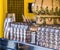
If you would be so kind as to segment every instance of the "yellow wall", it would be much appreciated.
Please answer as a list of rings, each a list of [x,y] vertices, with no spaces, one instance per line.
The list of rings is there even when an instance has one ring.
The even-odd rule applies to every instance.
[[[0,0],[0,38],[3,38],[3,34],[4,30],[3,32],[4,23],[5,15],[7,11],[7,7],[6,3],[7,5],[6,1],[8,0]]]
[[[7,11],[7,0],[4,0],[3,3],[3,9],[4,19],[5,19]]]
[[[24,0],[24,14],[27,19],[28,16],[31,20],[32,19],[34,18],[34,14],[32,13],[28,13],[28,3],[33,3],[35,1],[33,0]]]
[[[3,0],[0,0],[0,38],[4,36],[2,36],[3,34],[3,24],[2,26],[3,22]]]

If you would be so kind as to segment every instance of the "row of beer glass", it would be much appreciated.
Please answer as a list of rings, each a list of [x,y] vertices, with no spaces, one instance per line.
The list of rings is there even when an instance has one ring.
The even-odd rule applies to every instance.
[[[57,28],[59,27],[46,26],[42,26],[38,27],[37,31],[31,31],[29,30],[30,26],[29,26],[25,23],[26,24],[22,23],[12,23],[10,27],[9,39],[8,37],[8,39],[12,40],[16,40],[22,42],[34,44],[39,46],[51,48],[60,50],[58,49],[60,49],[60,29]]]
[[[39,27],[37,33],[37,45],[38,45],[50,48],[56,49],[60,49],[60,30],[56,28],[50,27]],[[38,39],[39,39],[39,40],[38,41]]]
[[[24,41],[25,43],[26,36],[26,32],[28,28],[28,25],[21,23],[14,23],[16,24],[11,24],[10,31],[10,38],[11,40],[14,39],[12,40],[22,41],[20,42]]]

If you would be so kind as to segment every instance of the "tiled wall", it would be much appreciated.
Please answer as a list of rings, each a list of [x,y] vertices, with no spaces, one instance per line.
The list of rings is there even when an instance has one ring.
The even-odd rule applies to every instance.
[[[24,0],[8,0],[7,3],[8,14],[9,13],[15,13],[16,15],[16,21],[18,22],[22,21],[22,17],[21,17],[23,13],[24,15]]]

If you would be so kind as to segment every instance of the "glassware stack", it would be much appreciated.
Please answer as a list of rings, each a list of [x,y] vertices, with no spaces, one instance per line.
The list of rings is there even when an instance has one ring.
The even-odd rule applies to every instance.
[[[27,37],[26,40],[27,43],[31,43],[30,42],[31,35],[29,30],[27,30],[26,37]]]
[[[50,37],[49,31],[50,31],[48,27],[46,27],[45,30],[45,47],[49,47],[49,38],[50,40],[49,35]]]
[[[58,40],[58,50],[60,50],[60,30],[59,28]]]
[[[14,24],[12,22],[10,29],[10,40],[13,40],[14,36]]]
[[[54,36],[55,30],[52,28],[51,27],[49,34],[50,32],[50,38],[49,42],[50,40],[50,44],[49,48],[53,48],[54,46]]]
[[[14,39],[12,40],[16,40],[17,38],[17,27],[18,27],[16,23],[14,25],[14,33],[13,33],[14,35]]]
[[[23,23],[13,23],[12,25],[11,23],[10,31],[9,35],[10,33],[10,40],[15,40],[23,42],[26,42],[26,35],[28,27],[28,25]]]
[[[41,43],[41,29],[43,28],[39,27],[38,26],[37,35],[37,45],[39,45],[40,47]]]
[[[45,28],[43,27],[41,27],[40,38],[39,46],[40,44],[40,46],[44,46],[45,44]]]
[[[60,45],[60,32],[59,34],[60,30],[59,29],[50,27],[44,27],[44,30],[42,27],[41,30],[39,33],[40,35],[39,34],[39,39],[36,40],[39,40],[39,46],[51,48],[55,49],[59,49],[60,47],[59,43]],[[43,29],[43,33],[42,31]],[[37,32],[37,34],[38,34],[38,33]]]
[[[22,37],[24,37],[24,41],[22,42],[26,42],[26,38],[28,37],[26,37],[28,29],[28,25],[26,24],[24,24],[24,29],[23,27],[24,31],[23,29],[24,34],[23,32],[24,36]]]
[[[36,45],[37,39],[37,31],[36,33],[37,29],[37,26],[33,26],[35,25],[31,26],[29,30],[30,31],[30,35],[31,39],[30,37],[30,43]]]
[[[59,31],[60,30],[56,29],[55,30],[54,37],[55,35],[54,40],[55,40],[54,43],[55,44],[54,47],[56,49],[60,48],[59,47],[59,39],[58,41],[59,37]]]
[[[18,24],[17,31],[17,41],[20,41],[20,27],[21,29],[20,24]]]
[[[10,29],[10,31],[9,36],[10,34],[9,38],[10,40],[14,40],[26,43],[28,43],[40,46],[50,48],[56,49],[60,50],[60,29],[57,28],[59,27],[54,27],[56,26],[52,27],[54,26],[42,26],[36,27],[39,29],[34,28],[34,27],[33,25],[34,30],[35,30],[37,31],[32,31],[33,29],[32,30],[28,29],[32,27],[30,26],[29,26],[25,23],[12,23]]]
[[[36,45],[44,47],[56,49],[60,49],[60,31],[57,27],[55,28],[48,26],[46,27],[38,27],[37,34],[37,39],[36,37],[37,40]]]
[[[31,33],[30,43],[36,45],[36,40],[37,36],[36,38],[36,32],[35,31],[31,31],[30,35]]]

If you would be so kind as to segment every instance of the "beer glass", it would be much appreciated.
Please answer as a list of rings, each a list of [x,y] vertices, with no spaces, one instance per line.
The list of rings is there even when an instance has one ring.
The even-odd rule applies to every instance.
[[[41,27],[38,27],[37,34],[37,43],[35,44],[39,45],[39,41],[41,34]]]
[[[42,45],[40,46],[45,46],[45,27],[42,27],[41,32],[41,33]]]
[[[26,35],[28,27],[28,25],[24,25],[24,31],[23,29],[24,33],[23,32],[24,35],[24,42],[26,42]]]
[[[15,22],[14,27],[14,40],[17,40],[17,24]]]
[[[54,38],[55,36],[54,35],[55,31],[52,27],[50,30],[50,41],[49,39],[50,43],[50,47],[49,45],[50,48],[54,48]]]
[[[45,47],[49,47],[49,43],[50,35],[49,33],[50,31],[49,27],[45,27]]]
[[[31,32],[31,44],[36,44],[36,32],[32,31]]]
[[[23,34],[24,26],[22,22],[20,25],[21,26],[20,29],[20,41],[23,42]]]

